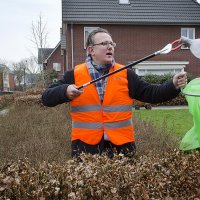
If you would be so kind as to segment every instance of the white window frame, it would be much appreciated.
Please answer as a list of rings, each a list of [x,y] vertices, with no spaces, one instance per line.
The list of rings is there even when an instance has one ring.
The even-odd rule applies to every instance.
[[[174,74],[178,72],[184,71],[184,68],[190,63],[187,61],[152,61],[146,61],[138,64],[134,67],[135,71],[135,73],[139,75],[140,76],[144,76],[147,74],[151,74],[162,75],[170,73]]]
[[[61,63],[53,63],[53,68],[56,72],[60,72],[61,70]]]
[[[87,33],[86,35],[86,31],[87,32],[90,34],[92,31],[97,29],[98,28],[100,27],[84,27],[84,49],[86,49]]]
[[[119,0],[119,4],[130,4],[130,0]]]
[[[195,28],[189,28],[183,27],[185,28],[181,28],[181,38],[183,36],[190,39],[195,39]],[[183,44],[181,48],[182,49],[189,49],[189,48],[184,46]],[[189,33],[192,29],[192,32],[193,30],[192,36],[191,38]],[[185,32],[186,30],[186,35],[183,34],[183,32]]]

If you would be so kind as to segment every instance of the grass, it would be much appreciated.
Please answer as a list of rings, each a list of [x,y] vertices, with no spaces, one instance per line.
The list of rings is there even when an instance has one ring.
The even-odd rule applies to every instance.
[[[5,162],[7,160],[17,160],[26,157],[32,162],[37,163],[45,160],[50,162],[54,161],[58,162],[62,162],[71,158],[71,143],[70,139],[71,127],[71,119],[69,115],[69,109],[65,104],[51,108],[42,107],[39,105],[28,105],[14,105],[6,115],[0,117],[0,164]],[[137,146],[137,152],[140,154],[145,154],[151,151],[162,153],[161,152],[178,147],[177,143],[177,136],[175,139],[164,124],[158,129],[152,126],[152,123],[145,119],[141,119],[140,116],[144,118],[145,111],[138,111],[134,119],[135,129],[135,139]],[[151,119],[156,117],[152,117],[154,110],[151,111],[147,111],[147,117],[151,112]]]
[[[156,129],[157,128],[162,128],[164,124],[168,130],[173,131],[172,133],[178,136],[181,136],[185,134],[193,125],[192,115],[190,114],[188,109],[184,109],[166,110],[157,110],[151,109],[153,110],[135,110],[134,112],[134,116],[140,117],[142,119],[146,121],[150,121]]]

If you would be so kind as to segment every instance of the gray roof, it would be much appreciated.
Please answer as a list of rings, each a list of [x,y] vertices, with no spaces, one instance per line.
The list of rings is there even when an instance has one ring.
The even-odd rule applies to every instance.
[[[116,24],[116,23],[139,24],[200,24],[200,5],[194,0],[130,0],[130,4],[124,5],[119,4],[119,0],[62,0],[62,17],[64,22],[71,23],[111,23]]]
[[[51,53],[53,52],[54,48],[38,48],[38,64],[42,64]]]
[[[56,46],[54,49],[53,47],[53,49],[50,53],[45,59],[43,62],[46,63],[47,61],[52,55],[61,44],[61,40]]]
[[[4,64],[0,64],[0,73],[2,73],[4,71],[11,72],[11,71],[8,66],[7,66]]]

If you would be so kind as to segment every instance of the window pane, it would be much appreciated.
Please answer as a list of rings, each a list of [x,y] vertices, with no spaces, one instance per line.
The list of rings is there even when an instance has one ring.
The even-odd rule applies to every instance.
[[[194,29],[189,29],[189,33],[188,37],[191,39],[194,39]]]
[[[85,41],[87,41],[89,35],[89,31],[85,31]]]
[[[187,29],[181,29],[181,36],[187,37]]]
[[[53,63],[53,69],[58,72],[59,71],[61,71],[61,64],[59,63]]]
[[[195,28],[181,28],[181,37],[184,36],[182,37],[186,37],[190,39],[194,39],[195,37]],[[183,44],[181,48],[183,49],[187,49],[189,48],[184,45]]]
[[[92,31],[100,27],[84,27],[84,49],[86,49],[86,42],[89,35]]]
[[[195,31],[195,29],[193,28],[182,28],[181,31],[181,36],[187,37],[191,39],[194,39]]]

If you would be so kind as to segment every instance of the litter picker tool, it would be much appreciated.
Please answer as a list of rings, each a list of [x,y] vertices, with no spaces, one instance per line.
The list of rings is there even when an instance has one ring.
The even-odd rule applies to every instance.
[[[165,54],[167,54],[171,52],[171,51],[175,51],[180,49],[183,44],[187,47],[189,47],[191,51],[195,57],[200,58],[200,39],[192,40],[191,40],[187,38],[183,37],[181,38],[176,40],[171,43],[167,44],[164,48],[156,52],[131,63],[121,68],[109,73],[102,76],[98,78],[86,83],[81,86],[80,85],[77,89],[79,90],[92,84],[98,81],[114,74],[125,69],[130,68],[131,68],[136,65],[142,62],[154,57],[158,55]]]
[[[189,48],[192,54],[196,57],[200,59],[200,39],[191,39],[184,37],[183,38],[182,36],[181,41],[184,46]]]

